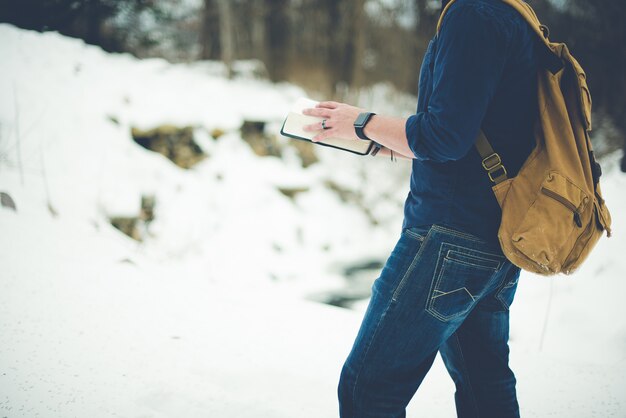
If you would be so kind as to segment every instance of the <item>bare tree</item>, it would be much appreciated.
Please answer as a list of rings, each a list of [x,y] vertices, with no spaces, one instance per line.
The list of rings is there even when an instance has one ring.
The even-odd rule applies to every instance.
[[[346,79],[353,90],[357,91],[363,84],[363,61],[365,46],[365,22],[366,22],[364,10],[365,0],[351,0],[349,4],[349,12],[350,32],[347,37],[347,41],[345,49],[347,69],[348,73]]]
[[[232,78],[233,73],[232,69],[232,65],[234,58],[234,50],[233,23],[231,5],[229,0],[217,0],[219,15],[220,41],[221,58],[227,68],[228,78]]]
[[[219,11],[217,7],[216,0],[204,0],[204,6],[203,11],[200,37],[201,47],[201,58],[207,60],[216,60],[220,58],[220,46],[219,15]]]
[[[267,59],[266,48],[267,47],[266,40],[266,5],[264,0],[252,0],[251,3],[250,35],[251,41],[252,53],[254,57],[259,59],[265,63]]]
[[[267,59],[266,64],[270,76],[274,81],[287,80],[290,64],[289,48],[290,42],[290,25],[288,11],[290,4],[289,0],[265,0],[265,9],[266,13],[265,26],[265,34]]]

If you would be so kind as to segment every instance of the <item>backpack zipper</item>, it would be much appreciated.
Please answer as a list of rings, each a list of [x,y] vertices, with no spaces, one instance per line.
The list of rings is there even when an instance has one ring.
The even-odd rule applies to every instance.
[[[577,238],[575,243],[570,252],[569,252],[562,265],[563,267],[562,271],[571,271],[571,265],[573,262],[571,259],[573,255],[575,250],[579,245],[579,244],[583,238],[590,234],[590,231],[593,227],[593,222],[590,222],[582,233]]]
[[[577,207],[568,200],[564,198],[558,194],[549,189],[542,187],[541,192],[546,195],[552,198],[565,206],[573,212],[573,217],[574,221],[579,228],[583,226],[581,217]]]

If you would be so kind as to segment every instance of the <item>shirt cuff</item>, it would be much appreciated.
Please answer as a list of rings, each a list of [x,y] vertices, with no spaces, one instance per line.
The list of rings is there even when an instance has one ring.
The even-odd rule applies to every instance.
[[[419,130],[418,126],[419,118],[417,114],[415,114],[408,117],[405,126],[405,131],[407,139],[408,145],[417,160],[424,161],[429,159],[426,154],[423,145],[419,140],[419,136],[418,134]]]

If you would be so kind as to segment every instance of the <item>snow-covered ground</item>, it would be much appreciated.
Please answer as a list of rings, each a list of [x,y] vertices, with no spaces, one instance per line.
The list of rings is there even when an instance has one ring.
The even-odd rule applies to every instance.
[[[0,417],[337,417],[336,388],[339,371],[355,337],[367,301],[356,303],[352,311],[311,301],[328,291],[340,291],[347,285],[341,270],[355,263],[386,258],[399,233],[408,172],[407,165],[318,149],[319,162],[304,170],[294,149],[286,146],[283,159],[256,156],[241,138],[238,128],[244,120],[263,120],[273,132],[295,99],[305,94],[297,87],[243,77],[230,81],[221,78],[215,64],[172,65],[160,60],[140,61],[125,55],[112,55],[55,34],[36,34],[0,24],[0,191],[12,195],[18,211],[0,207]],[[614,217],[614,238],[602,240],[587,264],[572,278],[523,276],[512,311],[511,364],[516,371],[523,417],[626,417],[626,332],[625,235],[626,177],[617,171],[615,156],[605,163],[604,192]],[[164,124],[196,127],[195,135],[209,157],[190,170],[182,170],[165,158],[133,143],[130,127],[149,128]],[[439,360],[409,407],[408,417],[454,417],[453,386]],[[142,194],[156,196],[156,216],[143,243],[131,240],[110,225],[109,216],[138,214]],[[374,89],[369,98],[381,110],[400,114],[407,110]],[[360,202],[345,201],[326,184],[330,181],[360,196]],[[278,187],[307,188],[290,200]],[[215,141],[207,134],[217,127],[227,133]]]

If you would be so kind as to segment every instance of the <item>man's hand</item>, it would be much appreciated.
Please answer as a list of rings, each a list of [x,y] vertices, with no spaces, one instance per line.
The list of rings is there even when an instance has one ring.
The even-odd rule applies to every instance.
[[[366,110],[342,103],[331,101],[325,101],[317,104],[315,108],[310,108],[303,111],[304,115],[319,117],[325,119],[325,124],[326,129],[323,129],[322,122],[304,126],[304,131],[321,131],[311,140],[314,142],[322,141],[330,137],[360,141],[361,139],[355,134],[354,123],[359,114]]]
[[[365,112],[364,109],[333,101],[325,101],[317,104],[315,108],[304,109],[303,114],[325,119],[324,126],[328,129],[323,129],[321,121],[304,127],[304,131],[319,132],[311,141],[318,142],[331,137],[357,141],[362,141],[356,134],[354,127],[354,123],[360,113]],[[391,149],[395,155],[400,154],[410,159],[414,158],[413,152],[409,147],[405,131],[406,119],[388,117],[377,114],[371,118],[364,130],[365,135],[385,148],[379,154],[388,156]]]

